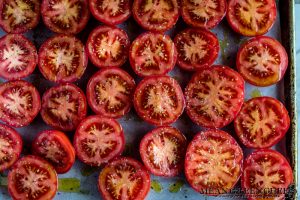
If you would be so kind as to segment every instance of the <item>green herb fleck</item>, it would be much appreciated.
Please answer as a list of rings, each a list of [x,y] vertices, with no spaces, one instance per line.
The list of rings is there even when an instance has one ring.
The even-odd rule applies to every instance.
[[[253,90],[250,94],[251,98],[261,97],[262,96],[261,91],[256,88],[256,89]]]
[[[184,181],[182,180],[177,180],[177,181],[169,186],[169,192],[174,193],[175,193],[179,192],[184,184]]]
[[[223,62],[226,62],[226,54],[225,50],[229,45],[228,37],[228,33],[226,32],[224,32],[223,38],[224,39],[219,41],[221,49],[222,57]]]
[[[59,185],[58,190],[61,192],[70,192],[79,193],[80,191],[80,180],[76,178],[60,178],[58,182]]]
[[[90,193],[90,191],[86,190],[80,190],[79,193],[85,195],[91,194]]]
[[[86,177],[91,175],[95,172],[99,170],[99,168],[97,167],[93,167],[86,165],[85,166],[81,168],[80,173],[81,171],[82,176],[85,176]]]
[[[7,177],[0,176],[0,186],[7,186],[8,182],[7,184]]]
[[[158,193],[160,193],[162,191],[162,187],[160,183],[156,180],[152,180],[151,183],[151,189]]]

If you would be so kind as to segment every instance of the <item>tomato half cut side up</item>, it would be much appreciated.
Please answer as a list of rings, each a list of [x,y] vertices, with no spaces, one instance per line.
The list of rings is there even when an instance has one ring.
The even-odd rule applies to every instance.
[[[82,119],[84,119],[87,113],[87,104],[85,96],[82,90],[73,84],[69,83],[65,83],[51,88],[45,92],[42,98],[42,104],[41,115],[45,123],[57,129],[64,131],[70,131],[75,130]]]
[[[125,63],[128,57],[129,48],[130,46],[130,42],[127,33],[123,30],[119,28],[115,27],[103,26],[99,26],[90,33],[86,46],[89,58],[94,65],[100,68],[109,67],[119,67]]]
[[[244,81],[239,73],[226,66],[212,66],[211,68],[197,71],[194,75],[185,90],[185,94],[187,105],[187,113],[191,120],[200,126],[208,128],[221,128],[229,124],[236,116],[240,110],[243,104],[244,100]]]
[[[178,129],[168,126],[160,127],[153,130],[146,134],[141,141],[140,146],[140,154],[144,164],[147,169],[153,174],[157,176],[173,177],[179,174],[183,168],[184,162],[185,153],[187,142],[185,137]]]
[[[276,40],[270,37],[264,36],[260,36],[251,39],[245,43],[241,46],[238,52],[236,63],[237,68],[246,81],[254,85],[259,86],[269,86],[278,82],[282,79],[286,71],[288,64],[288,57],[286,51],[282,45]]]
[[[139,25],[143,28],[150,31],[157,32],[164,32],[172,28],[176,23],[179,17],[179,8],[178,1],[176,0],[151,0],[147,1],[143,0],[134,0],[132,9],[133,15],[134,18]]]
[[[178,58],[177,62],[180,67],[185,70],[194,71],[210,67],[218,57],[219,49],[219,44],[218,39],[215,34],[207,30],[203,29],[196,29],[188,28],[176,35],[174,42],[177,49],[178,54]]]
[[[56,194],[58,186],[58,178],[55,169],[48,162],[41,158],[36,156],[29,155],[22,158],[14,165],[8,175],[8,190],[12,198],[16,200],[49,200],[53,199]]]
[[[0,76],[7,80],[15,80],[23,78],[30,75],[34,70],[37,64],[38,60],[37,50],[36,49],[32,42],[22,35],[20,34],[8,34],[1,38],[0,39]]]
[[[284,156],[278,152],[270,149],[262,149],[254,152],[247,157],[245,161],[242,175],[241,180],[241,184],[244,191],[253,191],[245,193],[247,194],[249,200],[274,199],[278,200],[285,199],[285,194],[288,190],[289,185],[293,183],[293,172],[288,162]]]
[[[185,158],[185,174],[188,182],[191,186],[194,189],[199,193],[211,196],[217,196],[229,192],[235,185],[239,179],[242,171],[243,157],[243,152],[241,148],[232,136],[225,132],[220,130],[210,130],[204,131],[196,135],[188,146]]]
[[[73,36],[63,35],[57,35],[47,40],[41,47],[39,51],[39,68],[41,72],[45,78],[51,81],[60,83],[63,82],[73,82],[80,79],[84,73],[88,63],[88,59],[87,54],[84,46],[80,40]]]
[[[234,31],[242,35],[252,37],[250,36],[255,36],[262,35],[268,32],[271,28],[275,22],[277,13],[275,0],[228,0],[228,9],[226,17],[229,24]]]
[[[124,200],[128,199],[141,200],[145,199],[150,189],[150,176],[142,164],[135,160],[131,158],[125,157],[114,159],[114,160],[104,167],[100,174],[98,181],[98,188],[102,196],[106,200]]]
[[[159,75],[163,75],[167,73],[173,69],[176,63],[177,57],[177,52],[174,44],[170,37],[167,35],[156,33],[147,32],[147,33],[142,34],[137,38],[133,42],[131,46],[129,55],[130,61],[131,66],[137,75],[144,77],[144,76]]]
[[[183,94],[180,86],[175,79],[168,76],[152,76],[144,79],[139,83],[135,91],[134,96],[134,106],[137,113],[143,120],[149,123],[154,125],[161,126],[170,124],[174,122],[179,118],[183,111],[185,106],[185,102]]]
[[[124,149],[125,145],[125,140],[123,131],[121,125],[115,120],[111,118],[108,118],[96,115],[85,118],[82,122],[81,122],[76,131],[74,138],[74,145],[77,157],[83,162],[89,165],[94,166],[100,166],[107,163],[114,158],[121,155]]]
[[[88,5],[88,0],[43,0],[42,2],[41,9],[42,17],[45,25],[52,31],[56,33],[69,34],[77,34],[82,31],[85,27],[89,19],[90,15]]]
[[[75,161],[75,151],[70,141],[66,135],[62,132],[55,130],[48,130],[40,132],[33,142],[32,146],[32,150],[33,154],[41,157],[48,161],[55,169],[57,173],[61,174],[65,173],[69,171],[73,165]]]
[[[98,114],[106,117],[119,118],[123,116],[129,112],[132,105],[133,94],[135,87],[135,82],[133,78],[126,72],[118,68],[104,68],[92,76],[88,83],[87,88],[87,100],[89,105],[94,112]]]
[[[181,5],[181,14],[184,21],[189,25],[196,28],[200,28],[211,29],[217,26],[224,17],[226,13],[227,9],[227,4],[226,0],[182,0]]]

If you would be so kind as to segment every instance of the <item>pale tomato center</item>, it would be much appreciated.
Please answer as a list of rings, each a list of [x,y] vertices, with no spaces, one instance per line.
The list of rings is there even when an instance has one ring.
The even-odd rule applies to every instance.
[[[209,20],[211,16],[213,16],[216,11],[216,10],[218,7],[218,0],[192,0],[191,3],[195,5],[189,5],[189,12],[190,12],[196,16],[198,18],[202,19]]]
[[[24,61],[24,55],[26,52],[19,46],[15,44],[10,45],[12,46],[5,46],[8,47],[3,50],[3,55],[1,61],[3,66],[6,66],[8,72],[15,71],[20,71],[24,70],[27,67],[26,64],[29,64]]]
[[[70,119],[72,119],[72,117],[77,111],[77,107],[76,102],[71,100],[71,94],[65,94],[67,95],[62,95],[58,97],[50,99],[49,104],[48,106],[51,113],[59,119],[62,119],[63,121],[67,121]]]
[[[15,115],[19,116],[23,116],[26,111],[32,107],[32,97],[29,93],[23,94],[22,90],[17,88],[13,88],[9,93],[4,96],[7,98],[3,98],[2,101],[3,106],[10,112]]]
[[[164,22],[168,21],[168,16],[165,15],[170,12],[174,9],[174,6],[172,2],[168,0],[146,0],[148,1],[144,1],[142,7],[142,12],[151,14],[150,15],[150,21],[159,22]]]
[[[10,157],[13,153],[13,149],[14,150],[11,143],[12,143],[11,139],[10,139],[7,137],[5,138],[0,135],[0,164],[4,162],[6,162],[10,160],[12,158]]]
[[[122,12],[122,10],[121,6],[123,2],[123,0],[103,0],[101,6],[101,7],[103,11],[105,10],[109,12],[111,16],[115,16],[121,12]]]
[[[65,0],[61,0],[58,2],[50,1],[50,4],[53,11],[50,11],[55,15],[52,20],[63,25],[64,27],[69,28],[73,23],[77,24],[77,19],[80,18],[81,5],[75,1]]]
[[[12,21],[12,25],[14,26],[25,23],[35,16],[35,12],[34,14],[31,10],[31,5],[26,2],[27,1],[21,0],[15,0],[13,1],[6,1],[4,5],[6,5],[6,7],[4,7],[4,19],[6,19],[7,20],[11,15],[14,20]]]
[[[41,154],[45,156],[44,157],[50,160],[55,163],[60,163],[62,158],[66,157],[66,155],[64,151],[62,151],[60,144],[54,141],[46,140],[44,140],[41,145],[42,145],[42,148],[40,148]]]
[[[100,59],[104,59],[108,56],[110,56],[115,59],[117,58],[120,53],[121,45],[119,36],[111,37],[107,37],[113,33],[113,31],[111,31],[105,34],[101,34],[98,36],[97,37],[95,46],[95,50],[97,55]]]
[[[208,53],[207,48],[208,43],[207,42],[202,36],[198,35],[191,35],[191,40],[184,42],[180,50],[184,55],[185,58],[184,59],[189,61],[192,63],[196,63],[200,60],[206,57]]]

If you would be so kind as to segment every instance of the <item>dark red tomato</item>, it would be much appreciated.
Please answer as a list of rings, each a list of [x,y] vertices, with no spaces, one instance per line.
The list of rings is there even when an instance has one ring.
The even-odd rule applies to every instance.
[[[129,18],[131,14],[130,6],[131,2],[131,0],[90,0],[89,3],[90,10],[94,17],[101,22],[110,25],[115,25],[119,24],[123,22]]]
[[[276,40],[272,38],[265,36],[259,36],[251,39],[241,46],[238,53],[236,62],[237,68],[246,81],[254,85],[259,86],[268,86],[276,83],[280,81],[283,77],[287,68],[288,64],[288,59],[287,54],[283,46]]]
[[[176,0],[146,0],[148,1],[142,0],[134,0],[132,10],[134,19],[138,22],[137,23],[145,29],[151,31],[160,32],[164,32],[172,28],[176,23],[178,19],[179,15],[179,8],[178,1]]]
[[[125,63],[128,57],[128,54],[130,43],[129,39],[125,31],[119,28],[115,27],[103,26],[99,26],[90,33],[86,46],[89,58],[94,65],[98,67],[119,67]]]
[[[41,115],[45,123],[57,129],[65,131],[70,131],[75,130],[82,119],[84,119],[87,113],[87,105],[85,96],[82,90],[73,84],[65,83],[51,88],[44,93],[42,100],[42,104]]]
[[[276,18],[276,5],[275,0],[228,0],[228,10],[226,16],[229,24],[233,30],[245,36],[255,36],[262,35],[268,32],[274,23]]]
[[[218,39],[215,34],[207,30],[203,29],[193,29],[189,28],[179,33],[175,38],[174,42],[178,52],[178,58],[177,62],[180,67],[185,70],[194,71],[201,69],[210,67],[218,57],[219,49],[219,44]]]
[[[134,94],[134,106],[137,113],[142,119],[151,124],[159,126],[167,125],[172,123],[176,121],[182,113],[185,106],[185,102],[183,94],[180,86],[175,79],[167,76],[155,76],[151,77],[148,77],[142,80],[137,87]]]
[[[142,34],[137,38],[133,42],[130,49],[130,55],[129,55],[131,66],[137,75],[141,76],[162,75],[167,73],[173,69],[176,63],[177,57],[177,52],[174,44],[170,37],[167,35],[156,33],[147,32],[147,33]]]
[[[18,81],[11,81],[4,83],[0,85],[0,119],[4,122],[11,126],[16,127],[20,127],[29,125],[37,115],[39,113],[41,106],[41,102],[39,93],[37,89],[30,83],[25,81],[20,80]]]
[[[10,80],[14,80],[26,77],[32,73],[37,65],[38,59],[37,51],[34,45],[26,38],[20,34],[8,34],[1,38],[0,39],[0,76],[5,79]]]
[[[22,139],[19,134],[18,132],[6,125],[0,124],[0,172],[1,172],[9,168],[19,159],[23,144]]]
[[[65,173],[69,171],[73,165],[75,161],[75,151],[70,141],[66,135],[62,132],[55,130],[45,130],[47,131],[42,131],[35,139],[32,146],[32,150],[33,154],[41,157],[47,160],[55,168],[56,172],[60,174]]]
[[[247,157],[245,161],[242,175],[241,180],[242,188],[245,190],[249,200],[255,200],[268,199],[281,200],[285,199],[283,190],[287,190],[288,186],[293,183],[293,172],[288,162],[283,155],[273,150],[269,149],[262,149],[254,152]],[[248,191],[252,191],[251,193]]]
[[[40,0],[0,0],[0,25],[6,33],[23,33],[27,31],[36,27],[39,21],[40,17]]]
[[[181,5],[181,14],[184,21],[189,25],[196,28],[200,28],[211,29],[217,26],[224,17],[226,13],[227,9],[227,4],[226,0],[182,0]]]
[[[22,158],[14,165],[8,175],[8,189],[11,196],[14,200],[49,200],[53,199],[56,194],[57,189],[58,185],[58,180],[56,172],[54,168],[46,161],[40,157],[34,156],[29,155]]]
[[[150,176],[144,168],[142,164],[131,158],[123,157],[114,160],[107,165],[105,167],[101,172],[98,181],[98,188],[102,196],[106,200],[141,200],[145,199],[150,189]]]
[[[84,46],[81,41],[73,36],[63,35],[56,35],[45,42],[41,47],[39,51],[39,68],[41,72],[45,78],[51,81],[58,82],[73,82],[81,78],[84,73],[88,63],[88,58]]]
[[[141,141],[140,146],[140,154],[144,164],[149,171],[153,174],[157,176],[173,177],[179,174],[183,168],[184,162],[185,153],[187,142],[185,137],[178,129],[168,126],[160,127],[153,130],[145,135]]]
[[[123,151],[125,146],[124,134],[121,126],[115,119],[103,117],[99,115],[95,115],[86,118],[81,122],[76,131],[74,138],[74,145],[77,157],[83,162],[89,165],[94,166],[100,166],[107,163],[112,159],[118,156],[120,156]]]
[[[89,19],[90,13],[89,15],[88,0],[43,0],[42,2],[41,9],[42,17],[45,25],[52,31],[57,33],[70,34],[76,34],[82,31],[85,27]]]
[[[190,118],[197,124],[204,127],[209,128],[221,128],[229,124],[236,116],[240,110],[244,101],[244,82],[243,78],[239,74],[239,73],[226,66],[212,66],[211,68],[198,71],[192,78],[185,90],[185,94],[187,105],[187,113]]]
[[[107,117],[118,118],[123,116],[128,113],[132,105],[132,100],[133,94],[135,87],[135,82],[133,78],[126,72],[118,68],[106,68],[101,70],[92,76],[88,83],[87,88],[87,99],[88,103],[94,112],[100,115]]]
[[[194,189],[200,193],[208,195],[215,196],[229,192],[234,186],[241,176],[243,159],[243,151],[233,137],[221,130],[209,130],[197,134],[188,146],[185,159],[185,173],[187,180],[192,187]]]

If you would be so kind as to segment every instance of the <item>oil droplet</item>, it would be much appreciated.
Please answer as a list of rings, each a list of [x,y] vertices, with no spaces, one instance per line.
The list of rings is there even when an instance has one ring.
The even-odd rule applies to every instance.
[[[86,165],[83,167],[82,167],[80,171],[83,177],[84,176],[86,177],[92,175],[93,173],[98,171],[100,169],[97,167],[93,167]]]
[[[251,98],[261,97],[262,96],[261,91],[256,88],[257,89],[252,90],[252,92],[250,94]]]
[[[160,193],[162,191],[162,187],[160,183],[156,180],[152,180],[151,183],[151,189],[158,193]]]
[[[58,180],[59,188],[58,186],[58,191],[63,192],[70,192],[79,193],[80,191],[80,180],[76,178],[61,178]]]
[[[177,180],[177,181],[169,186],[169,192],[174,193],[175,193],[179,192],[184,184],[184,181],[182,180]]]

